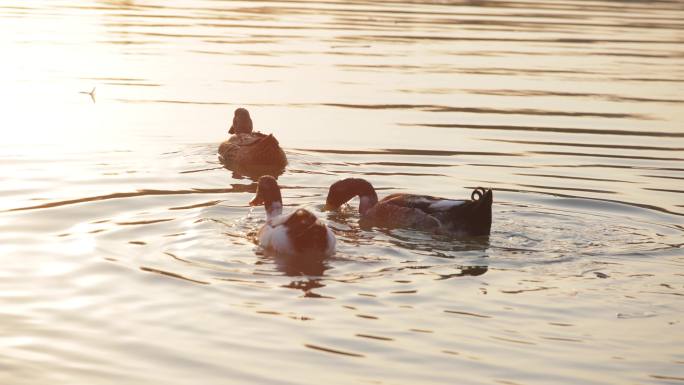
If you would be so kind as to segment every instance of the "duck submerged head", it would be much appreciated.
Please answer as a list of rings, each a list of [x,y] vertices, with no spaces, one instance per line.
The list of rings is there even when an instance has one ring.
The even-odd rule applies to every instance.
[[[249,113],[247,109],[243,108],[237,108],[234,113],[233,121],[228,134],[252,133],[253,128],[253,124]]]
[[[267,213],[278,215],[282,209],[282,199],[280,189],[276,180],[273,176],[266,175],[260,177],[257,183],[257,189],[256,194],[253,199],[249,203],[250,206],[257,206],[264,205],[266,209]]]
[[[331,185],[326,200],[326,209],[331,210],[336,209],[356,196],[360,197],[359,212],[362,216],[379,201],[374,188],[369,182],[364,179],[358,178],[348,178],[336,182]]]

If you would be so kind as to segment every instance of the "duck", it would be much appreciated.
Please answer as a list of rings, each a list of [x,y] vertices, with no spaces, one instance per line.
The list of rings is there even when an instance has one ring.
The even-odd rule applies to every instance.
[[[266,222],[260,229],[257,236],[259,245],[264,249],[277,255],[293,256],[327,257],[333,255],[335,251],[336,239],[333,232],[324,223],[308,210],[300,208],[289,214],[282,214],[283,204],[279,185],[274,177],[269,174],[258,178],[256,194],[249,203],[250,207],[264,205],[266,213]]]
[[[265,134],[253,131],[253,122],[247,109],[241,107],[235,110],[232,125],[229,130],[230,138],[219,145],[218,152],[219,161],[227,168],[249,175],[261,172],[266,173],[275,173],[282,172],[287,164],[287,158],[278,141],[272,134]]]
[[[491,230],[493,194],[492,190],[479,187],[473,190],[470,200],[457,200],[432,196],[401,193],[392,194],[380,200],[372,184],[363,178],[348,178],[335,182],[330,186],[326,200],[326,210],[332,210],[337,209],[342,205],[358,195],[359,199],[360,226],[364,227],[407,228],[422,230],[435,233],[462,236],[476,236],[489,235]]]

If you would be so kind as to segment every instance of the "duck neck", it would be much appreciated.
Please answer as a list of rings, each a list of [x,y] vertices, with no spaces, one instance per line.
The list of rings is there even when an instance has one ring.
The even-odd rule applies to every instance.
[[[360,201],[359,206],[359,212],[361,216],[362,216],[366,215],[369,210],[377,204],[378,201],[377,194],[373,193],[372,195],[360,195],[359,197]]]
[[[239,116],[235,115],[232,125],[229,131],[230,134],[247,134],[252,133],[253,129],[253,124],[251,118],[248,116]]]
[[[281,215],[282,213],[282,202],[278,201],[273,201],[271,202],[266,202],[265,205],[267,217],[267,220],[271,220],[270,219]]]

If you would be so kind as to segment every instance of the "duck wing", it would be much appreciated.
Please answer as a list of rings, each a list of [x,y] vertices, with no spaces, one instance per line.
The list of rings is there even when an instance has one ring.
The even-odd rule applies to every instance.
[[[373,226],[388,227],[393,228],[400,227],[431,231],[437,230],[441,225],[439,219],[427,212],[422,208],[423,204],[419,201],[395,194],[394,196],[390,195],[371,208],[361,219],[360,224],[365,227]]]
[[[261,243],[272,249],[289,254],[313,254],[318,255],[331,254],[334,249],[335,243],[334,237],[326,225],[322,222],[313,214],[305,209],[299,209],[289,214],[283,215],[270,219],[260,234]]]
[[[313,214],[307,210],[303,209],[299,209],[287,217],[283,224],[287,229],[288,236],[294,249],[298,252],[323,252],[329,248],[330,239],[329,239],[327,226],[323,223]]]
[[[449,211],[455,207],[463,205],[467,201],[461,200],[455,200],[431,196],[426,195],[404,194],[393,194],[384,198],[381,202],[383,203],[420,210],[427,214],[438,214],[442,212]]]
[[[244,150],[257,143],[263,139],[264,134],[254,133],[240,133],[231,136],[228,140],[222,142],[219,146],[218,152],[220,161],[225,164],[230,164],[234,163]]]
[[[492,191],[478,188],[471,195],[472,200],[456,200],[424,195],[402,194],[391,194],[379,202],[378,206],[389,206],[383,211],[393,211],[392,216],[396,217],[403,216],[403,218],[394,220],[402,224],[412,221],[416,223],[427,223],[431,220],[436,221],[441,229],[451,232],[460,232],[472,235],[480,235],[489,234],[491,226],[491,210],[493,199]],[[420,228],[425,228],[423,224]],[[409,227],[418,227],[414,225]]]

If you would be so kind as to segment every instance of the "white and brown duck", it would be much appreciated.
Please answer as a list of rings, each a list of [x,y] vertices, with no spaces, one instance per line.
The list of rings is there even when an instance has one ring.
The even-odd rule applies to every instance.
[[[493,193],[491,189],[486,190],[478,186],[472,193],[470,200],[457,200],[424,195],[406,194],[402,193],[392,194],[379,201],[373,185],[364,179],[358,178],[348,178],[334,183],[330,186],[326,202],[326,209],[336,209],[356,196],[359,197],[360,224],[365,227],[374,226],[390,228],[410,228],[444,234],[477,236],[489,234],[491,229]]]
[[[280,146],[278,140],[271,134],[267,135],[260,132],[253,131],[253,124],[249,112],[244,108],[237,108],[234,113],[233,122],[228,133],[232,135],[228,140],[221,143],[218,150],[218,156],[220,161],[228,168],[241,171],[259,170],[270,171],[276,173],[283,170],[287,164],[287,159],[284,152]]]
[[[267,221],[258,232],[258,243],[264,249],[277,255],[314,256],[324,257],[334,254],[336,241],[334,234],[324,223],[308,210],[300,208],[289,214],[282,214],[283,205],[280,189],[276,180],[273,176],[268,175],[258,178],[256,196],[250,201],[250,206],[265,205]]]

